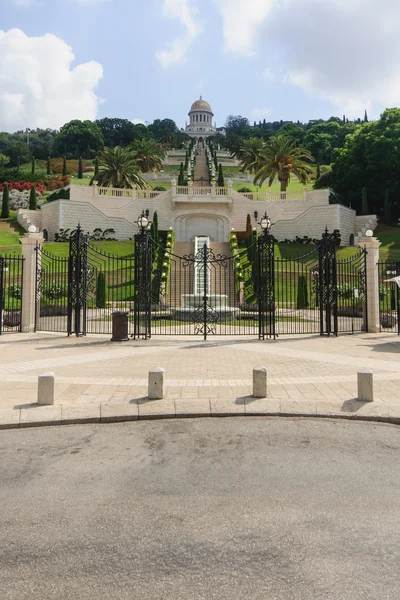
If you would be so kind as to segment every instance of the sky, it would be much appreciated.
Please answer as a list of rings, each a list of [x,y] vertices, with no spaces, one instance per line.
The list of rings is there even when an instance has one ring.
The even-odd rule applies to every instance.
[[[222,126],[229,114],[246,116],[251,121],[297,120],[304,121],[333,116],[363,117],[366,109],[371,118],[377,118],[385,108],[400,105],[400,0],[0,0],[0,131],[42,127],[59,128],[71,119],[91,119],[109,117],[127,118],[135,122],[151,122],[157,118],[173,118],[179,127],[184,127],[191,104],[201,95],[211,104],[218,126]]]

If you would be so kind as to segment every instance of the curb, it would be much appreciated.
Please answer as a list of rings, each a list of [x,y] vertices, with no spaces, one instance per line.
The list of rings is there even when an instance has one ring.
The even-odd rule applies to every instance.
[[[101,424],[134,421],[197,418],[257,417],[280,418],[300,418],[337,419],[353,421],[376,422],[389,424],[400,425],[400,405],[368,404],[359,403],[354,411],[335,410],[333,407],[325,408],[322,402],[320,406],[315,402],[299,402],[299,409],[293,409],[293,403],[286,411],[284,399],[279,409],[271,409],[267,405],[260,408],[245,404],[241,405],[234,404],[236,410],[215,405],[211,399],[208,404],[202,402],[183,409],[181,403],[179,409],[172,400],[117,405],[113,404],[87,405],[60,405],[41,407],[35,405],[24,409],[0,411],[0,430],[51,426],[78,425],[97,423]],[[276,404],[276,399],[270,402]]]

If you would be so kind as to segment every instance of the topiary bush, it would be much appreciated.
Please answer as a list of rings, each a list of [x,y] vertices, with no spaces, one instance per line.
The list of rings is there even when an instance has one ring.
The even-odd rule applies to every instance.
[[[101,272],[98,275],[97,279],[96,294],[96,307],[99,308],[106,308],[106,287],[105,274]]]
[[[298,278],[297,297],[297,309],[306,309],[309,305],[308,299],[307,284],[306,276],[300,274]]]
[[[250,193],[253,191],[249,188],[247,187],[243,187],[238,190],[239,193]]]

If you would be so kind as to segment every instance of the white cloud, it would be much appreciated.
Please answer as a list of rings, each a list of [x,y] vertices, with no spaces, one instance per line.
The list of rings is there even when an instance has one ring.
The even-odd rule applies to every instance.
[[[27,6],[31,5],[35,3],[35,0],[13,0],[14,4],[17,6]]]
[[[350,118],[362,116],[365,108],[369,111],[374,104],[387,106],[400,104],[400,24],[400,3],[396,0],[385,0],[384,6],[380,0],[285,0],[280,6],[277,2],[265,33],[267,43],[273,41],[282,51],[281,61],[286,63],[287,81],[303,89],[308,95],[331,101],[340,113],[346,113]]]
[[[71,119],[95,119],[100,101],[95,91],[98,84],[103,75],[103,68],[99,63],[92,61],[70,67],[75,58],[72,49],[61,39],[49,33],[41,37],[29,37],[20,29],[13,29],[6,32],[0,30],[0,131],[13,131],[27,127],[58,128]]]
[[[260,107],[254,108],[251,111],[251,119],[254,120],[261,120],[265,118],[272,113],[271,109],[268,105],[264,107]]]
[[[142,125],[146,124],[146,121],[144,119],[140,118],[134,118],[130,120],[132,121],[131,122],[135,125],[140,124],[144,124]]]
[[[156,57],[164,69],[171,66],[185,62],[188,50],[195,39],[200,33],[202,29],[197,19],[197,12],[193,4],[192,0],[162,0],[163,4],[163,12],[165,17],[171,19],[178,20],[185,31],[183,35],[169,43],[165,49],[156,52]]]
[[[214,0],[214,1],[222,16],[223,22],[223,31],[225,50],[236,54],[249,55],[253,54],[254,49],[260,29],[267,18],[276,0]]]

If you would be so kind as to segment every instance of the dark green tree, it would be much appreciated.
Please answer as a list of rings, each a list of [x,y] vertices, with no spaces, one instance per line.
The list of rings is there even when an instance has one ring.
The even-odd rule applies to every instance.
[[[78,179],[83,179],[83,168],[82,157],[79,158],[78,173]]]
[[[29,205],[29,210],[33,210],[33,211],[37,210],[37,198],[36,189],[35,185],[32,185],[31,188],[30,192]]]
[[[99,308],[106,308],[106,286],[105,275],[102,271],[98,275],[97,279],[96,294],[96,307]]]
[[[97,155],[94,161],[94,180],[97,181],[99,174],[99,163]]]
[[[159,234],[158,219],[158,215],[157,211],[155,211],[153,216],[154,232],[155,240],[158,244],[159,242]]]
[[[317,164],[316,177],[317,181],[321,176],[321,171],[320,164],[319,161]]]
[[[146,135],[139,135],[135,130],[135,125],[127,119],[113,118],[105,118],[95,121],[95,123],[100,129],[103,135],[105,147],[111,147],[120,146],[122,147],[127,146],[132,142],[139,137],[148,137],[147,132],[147,128],[143,125]]]
[[[308,300],[307,283],[306,276],[300,274],[298,278],[297,295],[297,309],[306,309],[309,305]]]
[[[65,155],[63,158],[63,167],[62,174],[63,176],[67,176],[67,163]]]
[[[223,172],[222,165],[220,162],[219,167],[218,174],[218,178],[217,183],[219,187],[224,187],[225,185]]]
[[[51,160],[49,155],[47,158],[47,167],[46,171],[48,176],[50,176],[52,171],[51,170]]]
[[[88,146],[96,152],[103,150],[104,146],[104,138],[101,130],[96,123],[89,121],[72,120],[61,128],[54,141],[56,151],[60,152],[64,152],[71,157],[78,157]]]
[[[365,110],[364,121],[366,123],[370,122],[369,121],[368,117],[367,110]]]
[[[364,187],[362,189],[362,215],[368,215],[369,213],[368,198],[367,193],[367,189],[368,188]]]
[[[31,165],[31,174],[35,174],[36,162],[35,158],[36,157],[32,156]]]
[[[9,218],[9,188],[7,184],[4,184],[2,203],[1,218],[5,219]]]
[[[178,177],[178,184],[179,186],[183,186],[184,184],[184,170],[183,163],[181,163],[180,168],[179,176]]]

